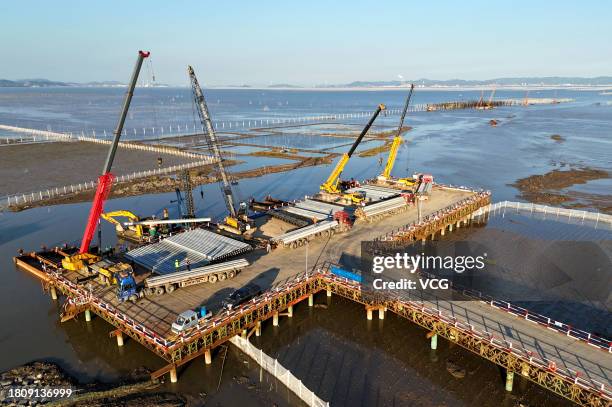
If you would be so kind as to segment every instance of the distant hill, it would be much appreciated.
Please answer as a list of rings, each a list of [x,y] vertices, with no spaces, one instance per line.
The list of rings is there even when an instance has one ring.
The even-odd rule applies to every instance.
[[[127,86],[127,85],[118,81],[97,81],[93,82],[89,82],[81,84],[77,85],[79,86],[94,87],[123,87]]]
[[[269,85],[268,88],[301,88],[300,86],[288,84],[272,84],[274,85]]]
[[[429,87],[468,87],[493,86],[612,86],[612,76],[602,76],[589,78],[583,77],[563,77],[551,76],[549,77],[509,77],[481,80],[466,80],[458,79],[442,80],[422,79],[401,81],[397,80],[385,81],[356,81],[346,84],[324,85],[317,85],[316,88],[360,88],[383,87],[405,87],[412,83],[418,86]],[[126,84],[116,81],[101,81],[81,83],[54,81],[43,79],[32,79],[12,80],[0,79],[0,87],[17,87],[21,88],[30,87],[125,87]],[[304,87],[285,83],[268,85],[269,89],[280,88],[299,89]],[[156,83],[143,85],[147,87],[169,87],[165,84]],[[252,88],[247,84],[240,85],[226,85],[226,87],[239,88]]]
[[[21,88],[40,87],[126,87],[127,85],[118,81],[101,81],[82,83],[52,81],[45,79],[36,79],[10,80],[0,79],[0,87],[17,87]],[[155,83],[154,85],[149,84],[145,84],[144,87],[168,87],[168,85],[159,83]]]
[[[11,81],[11,80],[0,79],[0,87],[44,87],[71,86],[71,84],[63,82],[46,80],[47,79],[28,79]]]
[[[395,87],[406,86],[410,83],[414,83],[418,86],[435,87],[459,87],[490,86],[494,85],[503,86],[601,86],[612,85],[612,76],[601,76],[592,78],[576,77],[517,77],[499,78],[484,80],[464,80],[460,79],[442,80],[433,80],[424,78],[416,80],[400,81],[396,80],[390,81],[356,81],[342,85],[323,85],[317,86],[322,88],[333,87]]]

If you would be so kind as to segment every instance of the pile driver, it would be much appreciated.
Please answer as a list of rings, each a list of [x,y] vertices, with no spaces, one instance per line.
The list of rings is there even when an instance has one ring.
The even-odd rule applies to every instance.
[[[208,148],[215,161],[220,178],[219,184],[229,213],[224,219],[224,223],[218,225],[219,228],[240,235],[252,229],[252,221],[248,218],[247,205],[242,202],[236,210],[235,203],[235,199],[231,184],[230,178],[225,168],[218,143],[218,141],[205,99],[204,95],[192,67],[188,66],[188,74],[191,84],[195,105],[202,125],[204,129],[204,133]]]

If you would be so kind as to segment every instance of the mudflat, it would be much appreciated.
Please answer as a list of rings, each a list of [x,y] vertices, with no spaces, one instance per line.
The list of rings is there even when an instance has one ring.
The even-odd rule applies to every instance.
[[[51,142],[42,143],[0,146],[0,196],[35,191],[96,180],[100,174],[108,151],[108,146],[85,142]],[[158,168],[157,157],[162,157],[164,167],[191,162],[193,159],[166,154],[118,148],[112,170],[115,175],[129,174],[134,172]]]

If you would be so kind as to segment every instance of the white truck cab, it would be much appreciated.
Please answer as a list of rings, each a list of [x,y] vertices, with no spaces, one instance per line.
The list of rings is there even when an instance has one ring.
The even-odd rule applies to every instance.
[[[183,312],[178,316],[176,320],[172,325],[171,329],[174,333],[178,334],[184,332],[197,325],[199,317],[197,313],[193,310],[189,310]]]

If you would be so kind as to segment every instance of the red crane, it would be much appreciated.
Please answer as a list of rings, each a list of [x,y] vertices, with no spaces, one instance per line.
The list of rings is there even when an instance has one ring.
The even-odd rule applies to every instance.
[[[102,173],[98,180],[97,188],[89,215],[87,225],[82,240],[79,253],[83,254],[88,253],[90,244],[100,217],[103,211],[104,204],[109,194],[115,176],[110,172],[114,159],[125,121],[139,74],[142,66],[143,60],[149,56],[151,52],[142,51],[138,51],[138,56],[124,100],[123,107],[114,133],[114,137],[110,147]]]

